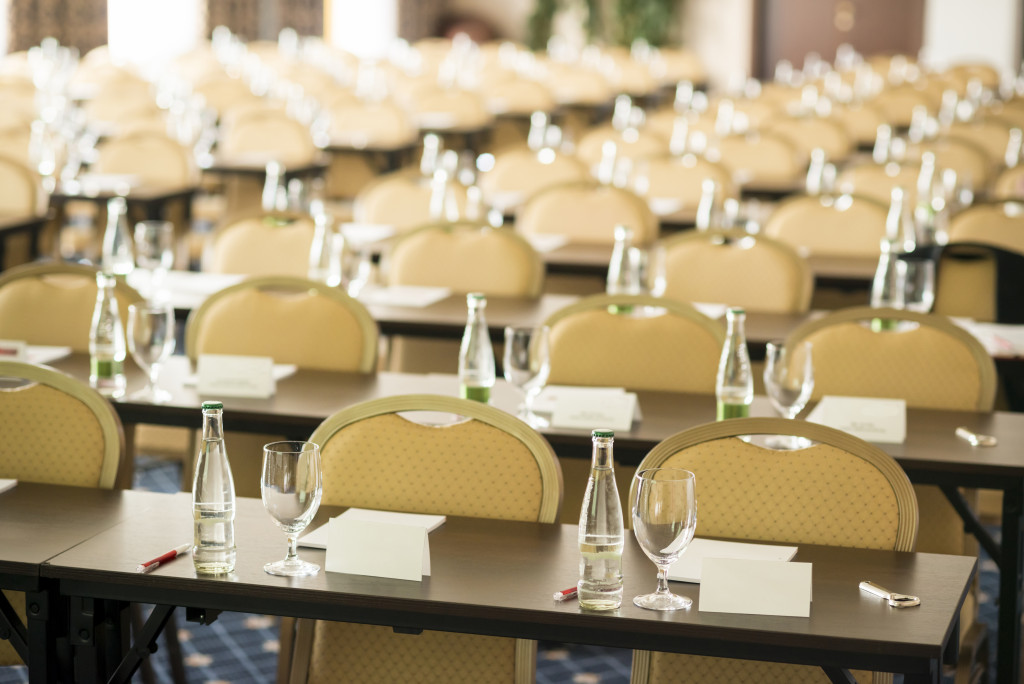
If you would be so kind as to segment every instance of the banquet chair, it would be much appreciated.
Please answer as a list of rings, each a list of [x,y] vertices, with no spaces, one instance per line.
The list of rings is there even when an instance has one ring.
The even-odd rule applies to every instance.
[[[957,139],[961,139],[974,145],[983,151],[992,165],[996,167],[1002,166],[1010,139],[1010,131],[1012,125],[995,117],[977,118],[969,122],[954,122],[945,135]]]
[[[264,212],[259,214],[229,219],[215,230],[212,240],[212,249],[204,263],[204,270],[219,273],[233,273],[254,276],[282,276],[305,277],[309,271],[309,257],[316,227],[312,218],[305,214],[282,212]]]
[[[617,187],[601,185],[595,182],[580,182],[556,185],[538,191],[520,207],[515,220],[516,230],[526,236],[545,234],[565,234],[571,243],[613,245],[615,225],[626,225],[633,230],[634,245],[648,245],[657,238],[659,228],[657,219],[644,200],[631,191]]]
[[[97,146],[97,156],[93,165],[95,172],[107,174],[122,174],[134,176],[140,184],[150,188],[170,189],[187,187],[198,183],[198,171],[195,165],[191,150],[167,135],[151,132],[139,132],[106,139]]]
[[[943,410],[992,411],[997,383],[995,364],[979,340],[943,316],[891,309],[856,307],[833,312],[797,327],[786,339],[787,348],[799,350],[804,342],[812,343],[815,379],[812,399],[827,395],[895,398],[905,400],[908,407]],[[977,555],[976,540],[965,533],[963,521],[938,486],[914,485],[922,513],[917,551],[965,555]],[[960,655],[957,681],[973,681],[974,669],[986,667],[987,639],[984,626],[976,618],[978,598],[970,592],[961,611]],[[977,491],[967,490],[959,493],[968,507],[976,505]],[[873,320],[892,321],[891,329],[875,331],[870,325]],[[799,353],[793,355],[793,363],[803,362]]]
[[[977,321],[1013,324],[1024,324],[1024,302],[1019,295],[1024,289],[1024,253],[1004,249],[987,244],[970,242],[955,242],[943,246],[937,265],[934,312],[949,316],[969,317]]]
[[[824,194],[795,196],[781,202],[766,221],[763,230],[764,235],[789,245],[807,255],[878,257],[880,244],[885,235],[885,228],[888,211],[887,206],[866,197],[844,194],[838,195]]]
[[[535,151],[523,145],[501,149],[495,153],[494,166],[480,177],[479,184],[484,200],[507,214],[516,209],[533,195],[546,188],[567,183],[587,181],[590,176],[587,167],[577,157],[549,150]]]
[[[49,367],[14,361],[0,361],[0,435],[5,453],[0,463],[0,477],[16,479],[20,481],[109,489],[131,482],[132,462],[127,456],[121,421],[110,403],[85,383]],[[23,664],[23,660],[8,640],[0,640],[0,666]],[[22,622],[26,624],[25,593],[6,591],[2,593],[15,608]]]
[[[399,233],[438,219],[431,216],[431,205],[432,189],[430,179],[425,178],[416,170],[401,170],[380,176],[362,188],[355,198],[353,212],[356,222],[393,226]],[[447,216],[454,214],[458,217],[465,216],[467,201],[466,187],[451,179],[447,184],[443,213]]]
[[[981,243],[1020,253],[1024,251],[1024,202],[1012,200],[976,203],[951,218],[948,230],[949,242],[968,242]]]
[[[940,138],[909,146],[906,152],[906,160],[919,161],[924,153],[929,151],[934,154],[936,168],[955,170],[960,183],[970,188],[977,194],[982,194],[995,174],[995,162],[1002,163],[1002,154],[993,161],[982,147],[972,140],[954,135],[947,135]]]
[[[878,127],[886,123],[881,112],[869,102],[852,102],[843,104],[833,103],[829,118],[835,121],[848,135],[855,146],[870,146],[876,139]]]
[[[292,364],[303,369],[360,373],[375,373],[378,347],[378,328],[365,307],[339,289],[301,278],[278,276],[250,278],[212,294],[189,315],[185,331],[185,354],[195,363],[202,354],[226,354],[271,357],[276,364]],[[265,443],[286,439],[278,435],[233,432],[228,429],[225,436],[228,453],[236,455],[232,462],[237,492],[241,495],[259,496],[259,456]],[[191,470],[186,466],[182,483],[191,483]],[[226,427],[230,429],[230,415]]]
[[[989,193],[989,199],[996,200],[1008,200],[1013,199],[1020,200],[1024,200],[1024,164],[1018,164],[1002,171],[993,181]]]
[[[635,161],[648,157],[664,155],[669,150],[669,141],[660,134],[648,130],[644,128],[621,131],[607,123],[590,129],[579,139],[575,155],[593,169],[603,160],[606,143],[614,143],[617,159],[623,158]]]
[[[680,156],[668,155],[643,159],[636,164],[631,184],[636,193],[647,199],[648,203],[657,210],[656,203],[663,203],[669,206],[658,212],[662,222],[692,223],[695,219],[703,192],[703,182],[708,179],[716,183],[716,202],[719,206],[725,199],[738,199],[739,194],[730,171],[721,164],[693,154],[687,154]]]
[[[779,188],[790,189],[801,185],[806,170],[807,158],[787,137],[771,132],[730,135],[719,139],[716,144],[721,163],[732,171],[734,180],[741,186],[750,186],[754,188]]]
[[[835,187],[838,192],[868,198],[886,206],[890,203],[892,190],[897,187],[908,189],[915,188],[920,171],[920,163],[908,161],[879,164],[869,162],[845,166],[837,176]]]
[[[884,451],[847,433],[805,421],[770,418],[741,418],[702,425],[679,432],[656,445],[643,459],[636,470],[652,468],[682,468],[695,473],[698,512],[696,535],[706,537],[905,551],[914,550],[918,524],[918,507],[911,484],[900,466]],[[780,663],[643,651],[633,651],[631,684],[658,684],[674,682],[757,682],[782,684],[831,681],[821,668]],[[795,435],[814,441],[811,447],[793,451],[776,451],[759,445],[747,435]],[[891,682],[891,674],[855,672],[857,682]],[[634,501],[636,479],[631,483],[630,502]]]
[[[869,101],[872,106],[881,112],[882,116],[886,123],[895,128],[907,128],[913,119],[913,111],[919,107],[925,107],[930,115],[935,115],[938,110],[939,103],[933,93],[916,85],[905,83],[900,85],[891,85],[885,88]]]
[[[0,154],[0,217],[27,217],[43,213],[46,199],[43,195],[43,191],[37,174],[28,166],[18,159]]]
[[[655,248],[661,250],[664,269],[664,296],[684,302],[713,302],[742,307],[749,311],[780,313],[803,313],[809,309],[814,287],[813,274],[806,260],[789,245],[766,236],[753,236],[741,230],[686,231],[661,240]]]
[[[378,399],[348,407],[325,419],[309,439],[321,446],[323,475],[323,504],[409,512],[552,523],[558,518],[562,494],[562,477],[559,461],[545,438],[517,418],[489,405],[453,397],[426,395],[406,395]],[[340,681],[379,682],[414,681],[424,683],[535,681],[536,641],[424,630],[418,634],[396,634],[390,627],[307,620],[295,620],[294,641],[290,619],[282,621],[282,644],[278,680],[296,684]],[[462,418],[457,422],[439,421],[436,412]],[[388,486],[380,487],[381,473],[386,473]]]
[[[357,100],[338,103],[326,111],[329,118],[329,135],[334,148],[330,152],[330,163],[325,177],[327,197],[349,199],[353,198],[380,173],[381,167],[376,161],[377,151],[399,149],[411,146],[415,143],[417,133],[405,112],[392,101],[367,102]],[[352,149],[336,149],[342,146]]]
[[[839,123],[828,118],[815,116],[784,116],[780,115],[765,122],[761,127],[761,131],[768,131],[783,136],[792,142],[805,158],[809,159],[814,149],[819,148],[825,151],[826,160],[840,162],[848,157],[854,150],[854,140]]]

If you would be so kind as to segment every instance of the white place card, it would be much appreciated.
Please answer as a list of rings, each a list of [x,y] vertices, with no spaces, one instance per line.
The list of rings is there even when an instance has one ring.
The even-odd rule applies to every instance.
[[[1024,355],[1024,325],[1004,324],[975,321],[969,318],[952,318],[953,322],[966,330],[982,343],[991,355],[997,357],[1016,357]]]
[[[0,360],[17,361],[24,362],[28,361],[28,346],[26,342],[21,340],[0,340]]]
[[[429,544],[427,530],[423,526],[391,523],[339,516],[328,522],[328,540],[325,565],[327,571],[414,581],[421,581],[422,577],[430,574]]]
[[[807,416],[807,420],[847,432],[864,440],[877,443],[900,444],[906,440],[906,401],[899,399],[829,396],[822,397],[812,412]]]
[[[442,287],[414,286],[395,286],[381,287],[369,286],[362,289],[358,296],[359,301],[365,305],[392,306],[414,308],[423,308],[447,298],[451,293],[450,288]]]
[[[252,398],[270,398],[275,392],[275,383],[273,372],[273,360],[269,357],[204,354],[198,358],[197,378],[197,389],[200,394]]]
[[[719,303],[693,302],[692,306],[705,316],[714,320],[722,318],[726,313],[727,305]]]
[[[569,236],[562,234],[535,234],[525,235],[526,238],[537,252],[544,253],[550,252],[564,246],[569,243]]]
[[[669,580],[697,583],[701,582],[702,568],[706,558],[725,558],[755,560],[769,560],[783,562],[791,560],[797,552],[797,547],[724,541],[698,538],[694,538],[677,561],[670,566],[668,573]]]
[[[29,363],[40,364],[47,364],[70,355],[72,351],[71,347],[67,346],[31,345],[27,348],[26,355],[26,359]]]
[[[446,516],[442,515],[421,514],[356,508],[349,508],[339,516],[347,519],[362,520],[408,525],[415,525],[423,527],[428,533],[440,527],[446,520]],[[300,538],[298,544],[305,547],[323,549],[327,548],[329,525],[325,524]]]
[[[564,393],[555,400],[551,421],[552,427],[590,429],[599,427],[619,431],[627,431],[631,429],[637,402],[637,394],[621,391],[584,392]]]
[[[381,242],[397,234],[394,225],[382,224],[358,223],[353,222],[341,223],[341,231],[346,241],[352,246],[361,246]]]
[[[7,491],[15,487],[18,483],[17,479],[0,478],[0,493]]]
[[[781,616],[809,617],[812,594],[812,564],[806,563],[726,558],[704,558],[699,603],[699,611]]]

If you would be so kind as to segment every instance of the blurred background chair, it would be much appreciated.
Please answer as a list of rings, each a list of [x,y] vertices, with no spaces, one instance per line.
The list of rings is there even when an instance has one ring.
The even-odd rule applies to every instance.
[[[1024,254],[1024,202],[1008,200],[991,202],[977,203],[955,215],[951,219],[948,232],[950,243],[965,242],[981,243]]]
[[[703,192],[703,184],[705,180],[715,181],[715,203],[718,207],[727,199],[739,200],[739,192],[733,180],[731,171],[721,164],[693,154],[686,154],[681,156],[665,155],[641,159],[634,166],[630,186],[639,195],[644,198],[663,223],[675,223],[688,224],[694,222]]]
[[[1024,253],[1009,250],[987,244],[971,242],[952,242],[942,248],[936,271],[936,296],[933,312],[950,316],[968,317],[978,321],[1014,324],[1024,324],[1024,300],[1020,297],[1024,289]]]
[[[479,184],[484,200],[506,214],[512,213],[533,195],[546,188],[567,183],[586,181],[590,176],[587,166],[574,156],[557,152],[553,149],[532,150],[524,145],[501,149],[495,153],[494,164],[492,169],[481,175]]]
[[[916,188],[918,176],[920,175],[920,163],[907,161],[879,164],[869,161],[865,163],[857,163],[844,166],[837,176],[835,187],[838,192],[851,195],[869,198],[884,206],[889,206],[893,188],[898,187],[906,189]]]
[[[308,274],[310,253],[315,231],[314,221],[310,215],[284,212],[265,212],[240,218],[229,219],[217,228],[213,236],[209,256],[203,260],[204,270],[216,273],[232,273],[256,276],[269,276],[274,275],[304,277]]]
[[[809,255],[876,257],[880,251],[880,242],[885,236],[885,227],[888,210],[886,205],[864,197],[843,194],[833,195],[798,196],[783,200],[767,220],[763,229],[764,235],[790,245],[802,254]]]
[[[324,478],[323,504],[412,512],[554,523],[558,519],[562,494],[562,477],[558,459],[545,439],[522,421],[494,407],[460,398],[425,395],[405,395],[370,401],[344,409],[323,421],[309,439],[321,446]],[[426,631],[415,635],[395,633],[390,627],[288,619],[283,621],[279,681],[301,684],[347,680],[365,682],[415,681],[424,683],[534,681],[537,642],[475,635]],[[437,423],[436,411],[451,415],[447,422]],[[419,417],[427,415],[434,425]],[[381,487],[382,474],[388,486]]]
[[[430,179],[425,178],[416,170],[402,170],[380,176],[362,188],[355,198],[353,209],[355,222],[393,226],[400,233],[425,224],[445,219],[454,211],[455,219],[465,216],[468,201],[465,187],[451,179],[447,182],[441,216],[433,216],[431,201],[433,193]]]
[[[740,418],[712,423],[685,430],[662,441],[644,457],[637,470],[660,467],[685,469],[695,473],[698,511],[696,535],[706,537],[907,551],[914,550],[918,524],[918,506],[910,482],[900,466],[881,449],[844,432],[804,421],[769,418]],[[674,682],[831,682],[820,668],[784,664],[634,650],[631,683],[636,684],[658,684]],[[797,435],[814,441],[811,447],[795,451],[777,451],[740,438],[750,435]],[[890,674],[857,672],[857,682],[891,682]],[[633,481],[629,501],[636,496]]]
[[[714,144],[720,156],[720,162],[732,171],[734,182],[743,187],[793,190],[802,184],[808,160],[795,145],[786,137],[770,132],[756,133],[729,135],[718,139]]]
[[[519,209],[515,221],[516,230],[526,236],[545,234],[558,234],[567,236],[570,242],[582,244],[613,244],[615,225],[625,225],[632,229],[634,245],[648,245],[658,237],[658,221],[644,200],[632,192],[618,187],[601,185],[595,182],[558,184],[538,191]]]

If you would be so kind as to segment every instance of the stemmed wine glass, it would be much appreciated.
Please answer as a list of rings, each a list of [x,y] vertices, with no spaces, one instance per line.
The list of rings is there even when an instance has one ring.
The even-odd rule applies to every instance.
[[[653,468],[639,471],[635,477],[635,496],[632,505],[632,523],[635,536],[642,549],[658,568],[658,583],[656,592],[635,597],[633,603],[639,607],[652,610],[667,611],[689,608],[692,603],[691,599],[671,593],[668,586],[668,569],[679,557],[693,538],[696,527],[695,475],[690,471],[672,468]]]
[[[506,326],[504,339],[503,372],[506,381],[522,390],[526,394],[519,413],[527,423],[534,427],[544,427],[548,425],[548,421],[533,412],[533,403],[546,384],[550,371],[549,338],[549,329],[546,325],[537,328]]]
[[[264,506],[287,537],[288,549],[286,558],[265,564],[264,569],[268,574],[284,576],[302,576],[316,574],[320,569],[320,565],[300,560],[297,554],[297,541],[299,533],[306,528],[317,512],[322,494],[322,477],[319,445],[310,442],[296,441],[281,441],[265,445],[261,481],[261,495]]]
[[[147,373],[148,379],[147,386],[136,395],[140,398],[145,398],[155,403],[161,403],[170,399],[170,393],[157,387],[157,382],[162,365],[174,350],[176,338],[174,309],[169,305],[146,302],[130,304],[128,311],[127,332],[127,344],[130,352],[137,365]]]
[[[775,410],[784,418],[794,419],[806,405],[812,393],[814,381],[811,345],[808,341],[801,345],[799,354],[792,354],[781,341],[767,342],[764,373],[763,377],[767,394]],[[770,446],[785,449],[796,449],[804,446],[806,441],[798,437],[790,435],[771,440]]]
[[[134,242],[137,266],[150,274],[149,287],[149,299],[156,299],[160,292],[165,275],[173,267],[174,259],[174,240],[173,225],[170,221],[156,220],[145,220],[137,223],[134,230]]]

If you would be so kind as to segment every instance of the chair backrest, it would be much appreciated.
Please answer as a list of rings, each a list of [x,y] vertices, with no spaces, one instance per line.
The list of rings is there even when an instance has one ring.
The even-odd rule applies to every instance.
[[[656,248],[662,250],[665,275],[664,296],[685,302],[714,302],[743,307],[749,311],[788,313],[806,312],[809,308],[814,286],[813,274],[806,260],[789,245],[768,237],[753,236],[741,230],[691,231],[663,239]]]
[[[646,245],[657,239],[659,222],[644,200],[629,190],[590,182],[579,182],[553,186],[539,191],[520,207],[515,220],[516,229],[525,235],[542,234],[566,234],[571,242],[585,244],[614,244],[614,226],[622,224],[632,228],[635,244]]]
[[[87,352],[93,312],[97,295],[96,268],[79,264],[49,263],[32,263],[9,269],[0,274],[0,339],[24,340],[30,344],[43,345],[70,346],[75,352]],[[115,287],[122,324],[126,323],[129,305],[143,300],[142,296],[125,282],[118,280]]]
[[[728,198],[738,198],[738,190],[733,181],[731,172],[722,164],[691,154],[680,156],[665,156],[649,158],[638,161],[634,168],[634,175],[631,184],[638,194],[647,198],[650,203],[675,200],[678,204],[676,211],[682,211],[691,216],[695,213],[703,193],[702,183],[708,178],[716,183],[716,199],[719,203]]]
[[[504,78],[499,76],[493,80],[483,80],[480,85],[480,91],[484,98],[486,109],[497,115],[528,115],[536,111],[553,111],[556,105],[553,95],[546,86],[537,81],[522,78],[512,72],[505,72],[512,74]]]
[[[364,306],[340,290],[301,278],[279,277],[252,278],[214,293],[190,314],[186,329],[186,353],[193,361],[201,354],[233,354],[271,357],[276,363],[294,364],[302,368],[370,373],[375,370],[378,345],[378,328]]]
[[[96,170],[102,173],[119,174],[129,174],[137,177],[141,184],[151,187],[185,187],[198,181],[198,174],[191,151],[180,143],[167,135],[148,131],[141,131],[103,141],[97,148]]]
[[[573,156],[557,153],[552,150],[538,152],[524,146],[503,149],[496,154],[493,168],[481,176],[479,184],[485,200],[502,208],[518,206],[534,194],[546,188],[566,183],[586,181],[589,177],[589,172],[585,164]]]
[[[550,327],[550,384],[613,386],[639,390],[714,393],[718,363],[725,337],[724,327],[687,304],[669,299],[638,295],[593,295],[553,313],[544,323]]]
[[[428,395],[404,395],[373,400],[344,409],[325,420],[309,439],[321,445],[323,469],[323,503],[388,510],[554,523],[558,518],[562,492],[561,468],[547,440],[524,423],[492,406],[459,398]],[[293,684],[339,681],[417,681],[427,672],[452,682],[504,681],[522,683],[535,681],[536,642],[430,631],[415,636],[397,635],[388,627],[299,620],[289,681]],[[410,412],[429,412],[433,423],[409,420]],[[437,411],[464,420],[439,424]],[[386,474],[388,486],[380,487],[381,475]]]
[[[937,267],[934,312],[949,316],[964,316],[978,321],[1014,324],[1024,324],[1024,302],[1020,295],[1024,290],[1024,253],[1006,250],[985,243],[948,243],[942,249]]]
[[[920,163],[905,161],[901,163],[892,162],[884,164],[864,163],[847,166],[838,174],[835,186],[838,192],[872,199],[879,203],[887,206],[890,202],[893,188],[900,187],[907,189],[915,188],[920,171]]]
[[[351,144],[355,147],[394,148],[412,143],[416,137],[416,131],[405,112],[395,104],[389,101],[369,102],[358,101],[340,103],[328,111],[330,122],[330,133],[332,140]]]
[[[740,418],[698,426],[673,435],[655,446],[637,468],[673,467],[689,470],[696,475],[697,536],[905,551],[913,551],[918,528],[918,506],[912,486],[902,468],[881,449],[844,432],[802,421],[770,418]],[[633,684],[679,681],[679,672],[685,672],[687,682],[764,681],[793,682],[828,681],[820,668],[635,650],[631,677]],[[797,435],[813,440],[814,446],[794,451],[776,451],[739,438],[748,435]],[[628,499],[634,500],[635,478]]]
[[[1011,200],[993,202],[977,203],[953,216],[950,222],[948,232],[949,242],[968,242],[986,244],[1016,252],[1024,252],[1024,202]]]
[[[315,225],[312,217],[302,214],[271,212],[242,218],[230,219],[218,228],[213,238],[213,249],[203,269],[218,273],[233,273],[257,276],[281,275],[305,278],[309,271],[310,252],[315,232]]]
[[[791,198],[780,203],[765,223],[763,231],[765,235],[788,244],[809,255],[824,255],[878,257],[881,241],[885,236],[885,225],[888,212],[887,206],[865,197],[844,194],[840,195],[804,195]]]
[[[814,116],[781,116],[765,121],[760,130],[766,130],[788,138],[807,159],[815,148],[823,149],[827,160],[838,162],[846,158],[854,151],[854,141],[844,128],[837,122],[827,118]]]
[[[733,171],[734,177],[740,185],[776,185],[787,186],[798,183],[802,178],[805,170],[806,158],[794,144],[787,138],[775,133],[766,132],[727,136],[720,139],[717,144],[721,163]]]
[[[887,86],[869,101],[871,105],[880,111],[885,121],[892,127],[903,128],[909,126],[913,118],[914,108],[925,107],[931,115],[937,112],[937,103],[931,93],[924,89],[908,83],[897,86]]]
[[[989,157],[984,148],[971,139],[953,135],[946,135],[936,139],[909,146],[906,152],[906,159],[919,160],[924,152],[933,152],[937,169],[952,169],[956,171],[958,180],[970,187],[977,193],[984,192],[994,174],[993,162]],[[997,161],[1002,163],[1002,154]]]
[[[592,128],[581,137],[576,150],[577,157],[585,162],[592,168],[598,164],[604,156],[604,147],[607,142],[615,143],[616,158],[636,159],[664,155],[669,149],[668,141],[661,134],[644,129],[630,129],[622,132],[608,123]]]
[[[1000,173],[993,183],[989,193],[990,199],[1006,200],[1011,199],[1024,200],[1024,165],[1018,165],[1006,169]]]
[[[826,394],[856,396],[903,398],[911,407],[962,410],[992,410],[996,388],[996,372],[994,362],[978,340],[944,316],[891,309],[875,309],[868,307],[856,307],[833,312],[799,326],[787,337],[788,348],[797,349],[806,341],[812,343],[815,377],[813,397],[818,398]],[[872,329],[872,321],[887,321],[892,323],[879,330]],[[795,353],[793,363],[803,362]]]
[[[4,456],[0,463],[0,476],[26,481],[89,487],[113,488],[130,469],[121,421],[109,401],[83,382],[49,367],[12,361],[0,361],[0,416],[0,440],[4,445]]]
[[[40,214],[40,196],[42,191],[38,177],[27,165],[17,159],[6,156],[0,156],[0,216],[15,217],[25,217]]]
[[[391,225],[399,231],[405,231],[432,221],[431,214],[432,189],[429,180],[424,178],[416,171],[411,172],[402,170],[381,176],[361,189],[355,199],[353,209],[355,220],[364,223]],[[459,183],[449,182],[446,189],[445,210],[454,207],[460,217],[464,215],[467,202],[466,188]]]
[[[413,120],[420,129],[474,129],[488,125],[494,118],[486,109],[483,97],[478,93],[466,90],[441,88],[437,86],[428,86],[417,89],[410,99],[411,113]]]
[[[225,124],[218,148],[225,159],[257,161],[264,163],[271,160],[275,160],[286,166],[300,166],[310,162],[315,158],[316,151],[311,132],[307,126],[288,116],[286,112],[272,107],[262,107],[249,110],[243,115],[232,117],[230,125]]]
[[[474,224],[439,224],[422,227],[403,235],[394,243],[386,260],[385,279],[390,285],[444,286],[458,293],[479,292],[496,296],[538,297],[542,289],[544,278],[544,263],[534,248],[521,236],[510,229]]]
[[[841,126],[855,145],[871,145],[876,138],[878,126],[886,123],[879,109],[867,102],[852,102],[845,104],[834,103],[829,116]]]

